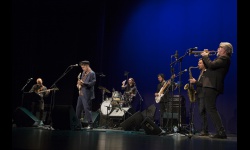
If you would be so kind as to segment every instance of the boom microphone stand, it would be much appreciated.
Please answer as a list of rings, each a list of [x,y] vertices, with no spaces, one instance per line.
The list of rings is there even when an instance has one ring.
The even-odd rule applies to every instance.
[[[173,80],[172,78],[174,74],[174,68],[172,64],[171,67],[171,79],[170,77],[171,82],[170,86],[166,88],[168,89],[164,92],[168,92],[171,85],[171,96],[170,94],[171,99],[169,100],[167,100],[168,105],[167,103],[166,105],[165,102],[163,102],[166,108],[166,106],[167,104],[167,108],[171,110],[171,118],[169,117],[168,112],[169,111],[166,111],[167,117],[167,119],[166,128],[168,132],[172,133],[173,129],[172,131],[173,127],[172,129],[173,125],[173,102],[174,90],[172,86]],[[177,57],[177,50],[175,55],[171,55],[171,65],[172,63],[172,57]],[[168,128],[169,119],[171,119],[170,130]],[[170,103],[171,101],[171,105],[170,107]]]
[[[68,66],[64,73],[54,82],[50,88],[57,88],[56,85],[57,82],[61,79],[69,72],[74,68],[72,67],[75,67],[79,65],[77,64],[73,65]],[[50,121],[50,125],[51,125],[53,120],[51,119],[51,115],[53,108],[54,110],[55,98],[55,92],[53,89],[53,95],[52,93],[50,107],[48,114],[49,115],[48,118]],[[51,127],[53,130],[52,126]]]
[[[140,106],[140,113],[141,111],[141,107],[143,99],[141,95],[138,90],[138,89],[137,87],[137,92],[140,98],[139,104]]]
[[[178,94],[179,98],[178,102],[179,108],[178,121],[179,119],[178,123],[178,127],[177,131],[181,131],[182,125],[182,121],[181,114],[182,116],[181,111],[181,97],[180,92],[181,94],[180,87],[182,86],[178,86]],[[188,52],[189,53],[185,53],[184,55],[177,59],[177,56],[176,57],[176,61],[175,61],[169,65],[172,66],[172,64],[178,63],[179,61],[179,82],[181,85],[181,76],[183,72],[181,67],[182,67],[182,59],[188,54],[190,53]],[[177,51],[176,54],[177,55]]]
[[[24,92],[25,87],[28,85],[31,80],[33,80],[33,78],[29,78],[31,79],[28,79],[26,83],[21,90],[22,92],[22,97],[21,106],[23,106],[23,102],[24,96],[25,93],[29,93],[30,92]]]

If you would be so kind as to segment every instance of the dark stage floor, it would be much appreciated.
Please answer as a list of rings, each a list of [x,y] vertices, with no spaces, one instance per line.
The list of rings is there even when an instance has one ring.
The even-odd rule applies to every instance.
[[[190,134],[176,133],[168,133],[156,135],[156,134],[148,132],[142,128],[138,130],[128,131],[123,130],[120,128],[113,128],[113,129],[101,127],[94,128],[93,130],[89,130],[83,129],[78,131],[70,130],[66,130],[54,129],[47,125],[41,127],[20,127],[12,126],[12,149],[17,150],[78,150],[82,149],[93,150],[145,150],[150,149],[154,150],[158,149],[173,150],[218,150],[237,150],[237,135],[228,135],[228,139],[212,139],[209,137],[202,137],[198,136],[198,133]]]

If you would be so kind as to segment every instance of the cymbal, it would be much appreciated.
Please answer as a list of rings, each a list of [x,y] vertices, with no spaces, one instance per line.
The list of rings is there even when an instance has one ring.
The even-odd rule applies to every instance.
[[[99,86],[98,88],[105,91],[105,92],[110,93],[111,93],[109,90],[102,86]]]

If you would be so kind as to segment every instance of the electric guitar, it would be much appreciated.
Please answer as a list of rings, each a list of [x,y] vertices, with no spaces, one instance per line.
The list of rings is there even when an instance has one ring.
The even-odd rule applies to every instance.
[[[53,88],[49,89],[43,90],[37,92],[38,94],[50,91],[55,91],[60,89],[57,88]]]
[[[81,88],[82,88],[81,84],[76,83],[78,84],[76,85],[78,89],[80,95]],[[79,76],[78,74],[77,79],[81,81],[81,73],[79,73]]]
[[[171,81],[169,81],[177,76],[173,75],[172,75],[170,79],[166,81],[165,82],[158,93],[158,97],[157,95],[155,98],[156,103],[159,103],[160,102],[163,95],[164,95],[164,91],[167,87],[167,92],[170,86]]]

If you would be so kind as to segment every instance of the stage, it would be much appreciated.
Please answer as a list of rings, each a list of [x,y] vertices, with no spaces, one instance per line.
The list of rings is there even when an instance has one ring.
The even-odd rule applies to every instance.
[[[12,127],[12,150],[53,150],[57,149],[62,150],[77,150],[81,149],[98,150],[138,150],[142,149],[144,150],[149,149],[188,150],[194,149],[211,150],[211,149],[216,150],[237,150],[237,135],[228,135],[228,139],[212,139],[208,137],[201,137],[196,134],[190,137],[180,133],[164,134],[158,135],[154,135],[146,134],[142,128],[138,131],[127,131],[116,129],[95,128],[92,130],[87,130],[83,129],[78,131],[68,130],[57,130],[49,128],[49,126],[42,127]]]

